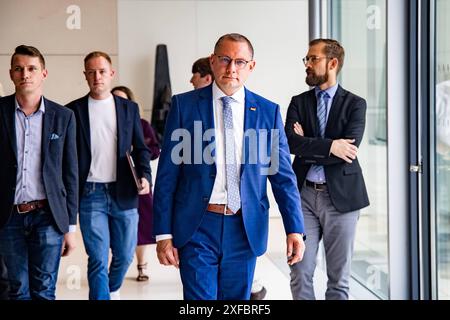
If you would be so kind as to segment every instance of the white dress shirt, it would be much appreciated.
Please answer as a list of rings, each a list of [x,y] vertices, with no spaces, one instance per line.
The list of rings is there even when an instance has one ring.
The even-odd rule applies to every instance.
[[[216,163],[216,176],[212,192],[209,203],[216,204],[227,204],[227,199],[226,177],[225,154],[225,137],[223,115],[223,104],[220,98],[227,95],[222,92],[214,81],[212,87],[213,110],[214,116],[215,145]],[[235,141],[235,156],[239,173],[242,162],[244,127],[245,101],[245,90],[243,86],[232,95],[233,100],[231,104],[233,119],[233,133]],[[172,238],[172,234],[165,234],[161,235],[156,235],[156,241],[158,241]]]

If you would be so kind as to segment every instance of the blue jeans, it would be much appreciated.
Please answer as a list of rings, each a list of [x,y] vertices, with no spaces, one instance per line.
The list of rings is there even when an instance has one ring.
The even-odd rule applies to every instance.
[[[36,299],[55,300],[55,291],[63,241],[63,234],[59,232],[56,228],[54,220],[49,208],[44,208],[35,210],[25,214],[19,214],[14,211],[7,225],[0,230],[0,256],[3,257],[7,270],[9,286],[9,299],[26,300]]]
[[[116,203],[115,196],[114,183],[98,183],[86,182],[80,202],[80,212],[79,221],[84,243],[88,257],[88,269],[89,299],[94,300],[110,300],[110,292],[117,291],[121,286],[126,273],[130,264],[132,263],[135,249],[137,244],[137,236],[138,216],[137,209],[121,210]],[[112,252],[112,258],[108,274],[108,258],[110,247]]]

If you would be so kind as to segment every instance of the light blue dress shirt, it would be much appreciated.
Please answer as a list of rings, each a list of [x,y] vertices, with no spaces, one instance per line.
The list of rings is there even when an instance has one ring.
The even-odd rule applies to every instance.
[[[16,99],[15,102],[16,107],[15,118],[15,127],[18,165],[15,196],[14,203],[18,204],[31,201],[45,199],[47,198],[43,181],[42,172],[42,138],[43,118],[45,111],[44,99],[41,96],[41,101],[39,109],[27,117]]]
[[[317,183],[324,183],[326,182],[325,173],[323,167],[324,166],[320,166],[320,170],[314,170],[313,166],[309,170],[306,177],[307,180]],[[335,85],[325,90],[329,96],[330,97],[327,102],[326,109],[326,121],[328,121],[328,118],[332,103],[336,92],[338,87],[338,86],[337,82]],[[317,100],[318,100],[318,92],[321,91],[319,87],[315,87],[315,92]]]

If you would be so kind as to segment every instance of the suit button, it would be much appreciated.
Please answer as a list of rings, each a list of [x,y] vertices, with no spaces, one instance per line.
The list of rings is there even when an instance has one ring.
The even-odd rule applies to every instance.
[[[14,191],[17,189],[14,187],[11,189]]]
[[[207,197],[203,197],[203,202],[208,202],[209,200],[209,198]]]
[[[216,176],[216,174],[210,174],[210,178],[215,178]]]

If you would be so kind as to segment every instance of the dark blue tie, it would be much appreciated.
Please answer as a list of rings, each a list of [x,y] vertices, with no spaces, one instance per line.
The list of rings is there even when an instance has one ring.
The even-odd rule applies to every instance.
[[[239,183],[238,170],[235,153],[235,149],[233,129],[233,118],[231,104],[234,99],[228,96],[220,98],[223,104],[224,135],[225,137],[225,158],[226,174],[227,196],[227,206],[235,213],[241,208],[241,202],[239,190]]]
[[[329,97],[328,93],[325,91],[319,91],[317,97],[317,116],[319,128],[319,131],[320,137],[324,138],[325,134],[326,121],[327,111],[327,104]]]
[[[325,91],[319,91],[317,95],[317,118],[319,130],[319,134],[321,138],[324,138],[327,119],[327,105],[329,97],[328,93]],[[323,171],[323,166],[313,165],[312,167],[313,169],[316,173],[318,175],[324,176]]]

